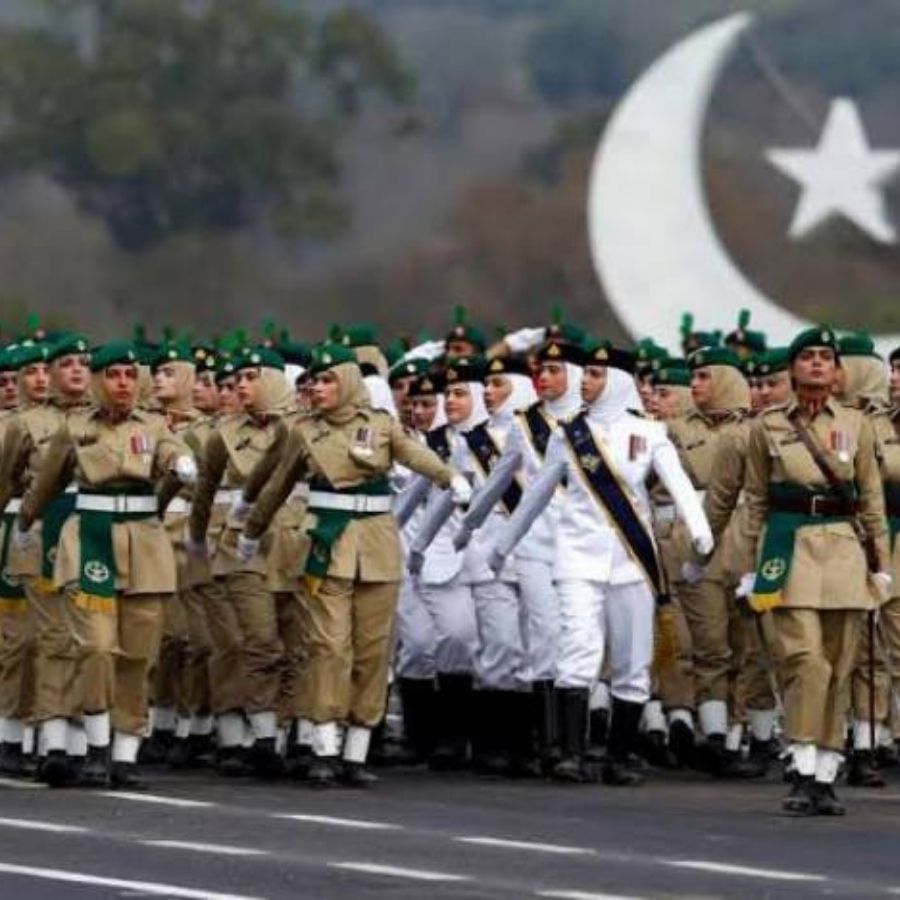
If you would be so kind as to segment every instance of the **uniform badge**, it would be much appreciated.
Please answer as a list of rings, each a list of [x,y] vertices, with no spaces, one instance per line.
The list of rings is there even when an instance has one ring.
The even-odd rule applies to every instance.
[[[354,455],[361,456],[369,456],[373,454],[372,439],[372,430],[367,426],[363,426],[356,429],[354,444]]]
[[[850,456],[849,452],[850,442],[848,434],[841,430],[831,430],[829,438],[830,449],[837,454],[838,459],[845,464],[850,461]]]
[[[761,573],[767,580],[772,581],[776,580],[782,577],[787,569],[787,563],[785,559],[780,557],[774,557],[765,561],[760,569]]]
[[[130,450],[133,455],[148,456],[152,454],[153,448],[153,442],[149,437],[143,434],[135,434],[130,436]]]
[[[594,454],[584,454],[580,456],[579,461],[582,467],[592,475],[597,470],[600,465],[600,458]]]

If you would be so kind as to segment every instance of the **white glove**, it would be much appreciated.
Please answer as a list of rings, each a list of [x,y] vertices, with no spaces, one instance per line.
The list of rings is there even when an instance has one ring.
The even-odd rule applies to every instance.
[[[513,354],[522,354],[526,353],[542,344],[546,336],[546,328],[542,327],[535,327],[531,328],[523,328],[504,336],[503,341]]]
[[[424,359],[431,361],[443,355],[446,349],[446,342],[443,340],[436,340],[432,341],[427,341],[418,345],[410,350],[402,357],[402,361],[406,361],[416,359]]]
[[[706,567],[689,561],[682,564],[681,574],[684,581],[692,585],[699,583],[704,578],[706,571]]]
[[[893,578],[889,573],[881,571],[871,575],[870,577],[883,601],[890,599]]]
[[[247,519],[252,509],[252,505],[246,502],[242,493],[239,493],[233,502],[229,514],[230,518],[242,523]]]
[[[32,528],[25,531],[21,530],[19,522],[17,521],[13,530],[12,539],[14,546],[21,551],[26,551],[34,547],[37,542],[37,536]]]
[[[751,572],[743,575],[735,591],[735,597],[740,598],[747,598],[751,596],[755,582],[756,574]]]
[[[714,542],[711,534],[702,534],[693,538],[690,544],[697,555],[702,558],[708,558],[714,549]]]
[[[503,568],[506,562],[506,557],[495,547],[490,553],[488,559],[488,566],[495,575],[499,575]]]
[[[189,535],[185,538],[185,546],[187,554],[191,557],[198,559],[208,559],[210,555],[210,551],[209,546],[206,540],[196,541]]]
[[[242,562],[247,563],[251,560],[258,554],[260,546],[260,540],[248,538],[245,534],[239,534],[237,544],[237,555]]]
[[[473,490],[469,481],[462,474],[455,474],[451,480],[450,485],[450,490],[455,504],[459,506],[467,506],[471,501],[473,494]]]
[[[175,475],[182,484],[187,485],[194,485],[198,477],[198,469],[196,463],[192,457],[188,456],[181,456],[176,461],[174,469]]]

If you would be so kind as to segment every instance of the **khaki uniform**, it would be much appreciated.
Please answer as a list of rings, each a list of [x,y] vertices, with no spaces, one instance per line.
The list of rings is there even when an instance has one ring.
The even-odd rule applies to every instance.
[[[896,697],[900,687],[900,538],[896,525],[900,512],[900,408],[888,409],[878,407],[867,410],[875,436],[877,454],[884,487],[889,519],[893,520],[891,531],[892,545],[892,563],[889,571],[892,576],[892,597],[880,607],[876,650],[874,662],[875,674],[875,698],[874,717],[877,723],[890,723],[894,737],[900,736],[900,710],[896,706]],[[865,639],[860,641],[859,659],[853,675],[852,704],[859,734],[855,734],[856,746],[869,750],[870,734],[869,726],[870,710],[869,673],[870,669],[869,641]]]
[[[868,589],[866,556],[849,521],[832,520],[798,527],[794,540],[794,557],[782,589],[782,604],[773,610],[773,620],[782,667],[787,737],[796,745],[813,745],[823,751],[841,751],[844,739],[844,718],[849,702],[850,679],[865,611],[874,605]],[[753,425],[748,448],[745,492],[748,510],[746,535],[755,544],[763,533],[770,508],[769,486],[786,483],[830,494],[828,482],[801,441],[788,417],[796,410],[796,401],[762,412]],[[841,447],[839,454],[825,450],[831,466],[842,480],[855,483],[858,491],[859,521],[874,544],[881,569],[887,569],[888,557],[884,502],[872,428],[862,413],[829,399],[807,427],[822,448]]]
[[[208,609],[208,622],[218,658],[212,677],[211,694],[213,712],[218,715],[245,710],[250,717],[258,737],[273,737],[284,662],[284,645],[280,636],[278,611],[269,580],[269,555],[276,538],[270,536],[264,543],[260,554],[248,562],[242,562],[237,551],[238,539],[244,524],[228,516],[217,542],[211,562],[213,576],[223,588]],[[225,419],[207,440],[192,508],[190,526],[193,539],[199,542],[207,539],[207,531],[218,492],[223,489],[233,495],[240,491],[258,463],[263,459],[279,432],[279,416],[253,417],[243,414]],[[277,534],[289,513],[280,513],[273,534]]]
[[[392,513],[353,518],[333,545],[325,579],[306,598],[310,629],[304,716],[319,725],[343,721],[366,729],[377,725],[384,713],[390,648],[403,561],[397,525]],[[454,472],[388,414],[360,406],[344,424],[330,424],[318,414],[300,420],[290,432],[282,463],[260,495],[245,529],[249,538],[260,537],[297,482],[307,479],[314,490],[347,492],[387,473],[395,461],[447,487]],[[319,523],[315,510],[309,509],[302,523],[307,533]],[[302,573],[302,561],[298,559],[297,574]]]
[[[727,704],[733,700],[734,681],[738,667],[740,639],[737,609],[734,594],[734,576],[726,568],[725,561],[732,552],[733,528],[728,524],[701,581],[693,585],[680,580],[674,584],[687,621],[693,647],[695,690],[701,726],[705,734],[722,734],[728,724],[720,720],[713,722],[705,716],[704,704]],[[706,491],[712,480],[714,463],[720,442],[742,428],[742,413],[734,412],[714,419],[697,410],[692,410],[682,419],[669,422],[670,435],[679,453],[682,464],[698,491]],[[686,548],[688,544],[683,525],[677,524],[672,537],[678,547]],[[683,549],[682,558],[689,558],[689,554]]]
[[[65,589],[69,598],[68,611],[78,652],[75,688],[81,711],[89,715],[111,711],[115,732],[137,738],[146,728],[149,672],[158,655],[165,601],[176,591],[176,567],[172,547],[157,514],[111,524],[115,598],[98,597],[81,590],[80,514],[76,511],[64,524],[55,563],[54,581],[57,588]],[[188,448],[170,432],[162,416],[136,409],[122,421],[113,421],[103,409],[93,408],[71,414],[52,440],[36,482],[23,502],[20,518],[23,528],[30,528],[53,497],[74,478],[78,483],[79,501],[104,490],[136,491],[143,486],[153,486],[171,473],[178,458],[189,454]]]

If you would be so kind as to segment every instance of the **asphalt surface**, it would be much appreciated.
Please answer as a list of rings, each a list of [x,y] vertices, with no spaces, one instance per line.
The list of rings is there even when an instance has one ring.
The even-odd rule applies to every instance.
[[[419,770],[388,770],[374,789],[316,791],[297,785],[222,780],[207,772],[176,774],[161,769],[149,771],[150,792],[143,795],[54,790],[0,781],[0,899],[45,900],[161,896],[196,900],[396,898],[557,898],[561,900],[636,900],[640,898],[889,898],[900,893],[900,773],[893,773],[885,790],[839,790],[849,809],[846,819],[788,819],[779,813],[785,788],[774,776],[766,782],[715,782],[697,773],[654,773],[647,785],[634,789],[481,780],[471,775],[438,775]]]

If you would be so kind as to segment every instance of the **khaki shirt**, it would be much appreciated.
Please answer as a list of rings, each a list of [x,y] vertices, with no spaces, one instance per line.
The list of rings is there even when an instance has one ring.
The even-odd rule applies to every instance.
[[[313,415],[300,419],[290,431],[281,464],[260,494],[246,525],[248,537],[260,537],[297,481],[321,479],[337,489],[351,488],[379,476],[387,475],[394,463],[399,463],[446,488],[455,473],[437,455],[404,430],[401,424],[386,412],[363,409],[344,425],[332,425],[319,416]],[[329,576],[368,582],[394,582],[402,578],[402,556],[396,519],[389,513],[352,520],[332,548]],[[306,512],[302,531],[309,532],[318,523],[315,513]],[[369,452],[365,457],[353,452],[359,445],[360,435],[364,435],[365,447]]]
[[[29,529],[49,502],[75,478],[80,492],[123,486],[134,483],[155,485],[172,471],[178,458],[190,454],[188,447],[170,431],[164,417],[137,408],[124,421],[112,421],[98,406],[70,413],[50,442],[36,480],[23,499],[20,521],[23,528]],[[173,593],[176,586],[175,560],[171,545],[159,517],[153,516],[137,521],[114,523],[113,528],[113,546],[117,569],[116,589],[127,594]],[[80,576],[79,516],[76,512],[64,525],[55,566],[55,583],[59,587],[78,581]]]
[[[795,539],[794,559],[783,592],[784,606],[819,609],[840,609],[871,608],[873,601],[867,585],[867,559],[852,525],[846,521],[799,527]],[[882,484],[877,462],[873,429],[865,414],[829,399],[807,429],[822,448],[831,467],[842,480],[855,482],[858,494],[859,520],[867,535],[874,540],[880,569],[886,571],[888,563],[887,532]],[[747,474],[745,486],[748,537],[757,546],[764,530],[768,507],[769,484],[789,482],[823,490],[830,489],[827,480],[799,438],[789,417],[797,407],[796,400],[762,412],[753,424],[747,452]]]
[[[870,417],[875,435],[876,449],[883,482],[900,486],[900,406],[889,410],[880,410]],[[895,538],[892,550],[892,566],[890,570],[893,578],[892,589],[892,596],[900,598],[900,534]]]
[[[736,412],[721,421],[714,420],[697,409],[692,409],[686,416],[667,422],[669,435],[677,450],[683,467],[698,491],[707,491],[713,480],[720,444],[740,441],[740,433],[746,430],[743,414]],[[725,516],[723,509],[716,509],[718,516],[717,523],[710,522],[717,544],[712,558],[706,568],[706,579],[721,581],[733,575],[736,536],[732,536],[730,526],[732,508]],[[676,523],[672,537],[680,560],[692,558],[689,537],[683,523]]]

